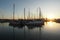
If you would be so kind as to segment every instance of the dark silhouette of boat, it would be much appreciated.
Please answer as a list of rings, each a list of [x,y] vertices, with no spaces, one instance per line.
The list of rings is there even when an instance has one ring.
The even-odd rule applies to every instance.
[[[26,26],[31,27],[31,26],[34,27],[36,26],[39,27],[37,26],[41,27],[41,25],[44,25],[44,21],[43,20],[37,21],[27,21],[29,22],[22,20],[18,21],[13,21],[8,24],[11,26],[18,27],[22,27],[26,25]]]
[[[40,20],[42,21],[31,21],[25,24],[28,26],[37,26],[44,25],[44,21]]]
[[[9,25],[16,26],[24,26],[24,25],[23,21],[13,21],[9,23]]]

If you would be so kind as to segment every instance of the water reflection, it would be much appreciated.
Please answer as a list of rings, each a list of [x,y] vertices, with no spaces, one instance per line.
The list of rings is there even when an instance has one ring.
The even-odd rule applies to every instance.
[[[59,37],[60,33],[60,26],[59,28],[60,24],[58,23],[52,22],[49,22],[45,23],[45,24],[42,30],[42,38],[46,39],[47,40],[47,39],[52,40],[59,40],[60,38],[59,39],[60,35]]]
[[[45,27],[43,28],[47,29],[51,29],[50,30],[55,28],[54,24],[56,23],[52,22],[47,22],[46,24],[45,22]]]
[[[30,25],[30,26],[14,26],[12,25],[13,28],[13,32],[14,34],[13,34],[15,38],[15,40],[18,40],[19,39],[19,40],[40,40],[41,39],[41,27],[43,27],[43,25],[39,25],[39,26],[33,26],[33,25]],[[19,28],[18,30],[17,28]],[[20,39],[19,37],[21,37]],[[20,35],[20,36],[17,36]],[[18,32],[19,31],[19,32]],[[19,33],[20,33],[20,34]],[[21,37],[22,36],[22,37]]]
[[[59,23],[51,22],[45,22],[44,25],[38,26],[11,26],[7,25],[10,23],[0,23],[0,36],[2,40],[6,40],[4,39],[9,40],[60,40],[60,24]]]
[[[53,27],[53,22],[51,21],[46,23],[48,24],[47,25],[51,27],[52,25]]]
[[[59,28],[60,24],[53,22],[47,22],[47,24],[45,23],[44,27],[45,25],[44,30],[48,30],[48,31],[52,32],[56,31],[55,32],[59,29],[60,29],[60,26]]]
[[[15,28],[17,27],[18,28],[23,28],[25,26],[21,26],[17,25],[19,26],[13,25],[8,25]]]

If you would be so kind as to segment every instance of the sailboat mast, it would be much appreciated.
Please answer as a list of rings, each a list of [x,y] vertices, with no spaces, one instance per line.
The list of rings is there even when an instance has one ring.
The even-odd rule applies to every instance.
[[[39,6],[39,19],[41,19],[41,8]]]
[[[25,18],[25,7],[24,9],[24,20]]]
[[[13,19],[14,21],[15,10],[15,4],[13,4]]]
[[[30,7],[28,13],[28,17],[30,20]]]

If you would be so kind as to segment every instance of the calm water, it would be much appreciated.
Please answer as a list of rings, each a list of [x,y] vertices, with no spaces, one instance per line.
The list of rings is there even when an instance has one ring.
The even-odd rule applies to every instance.
[[[32,27],[34,26],[28,27],[27,26],[21,27],[17,27],[9,26],[9,23],[0,23],[0,40],[60,40],[60,24],[58,23],[52,22],[48,22],[46,23],[45,21],[44,25],[41,26],[43,27]]]

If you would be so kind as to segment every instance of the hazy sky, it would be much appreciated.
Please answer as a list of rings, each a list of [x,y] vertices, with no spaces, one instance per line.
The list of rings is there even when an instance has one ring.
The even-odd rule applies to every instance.
[[[30,8],[31,18],[34,14],[35,15],[37,19],[38,16],[37,9],[39,6],[41,9],[41,10],[43,17],[47,17],[45,16],[49,17],[50,16],[56,18],[60,18],[60,0],[0,0],[0,18],[12,18],[13,10],[13,3],[15,3],[15,18],[22,18],[23,17],[24,9],[25,7],[26,9],[26,16],[29,16],[27,15],[28,13],[29,8]]]

